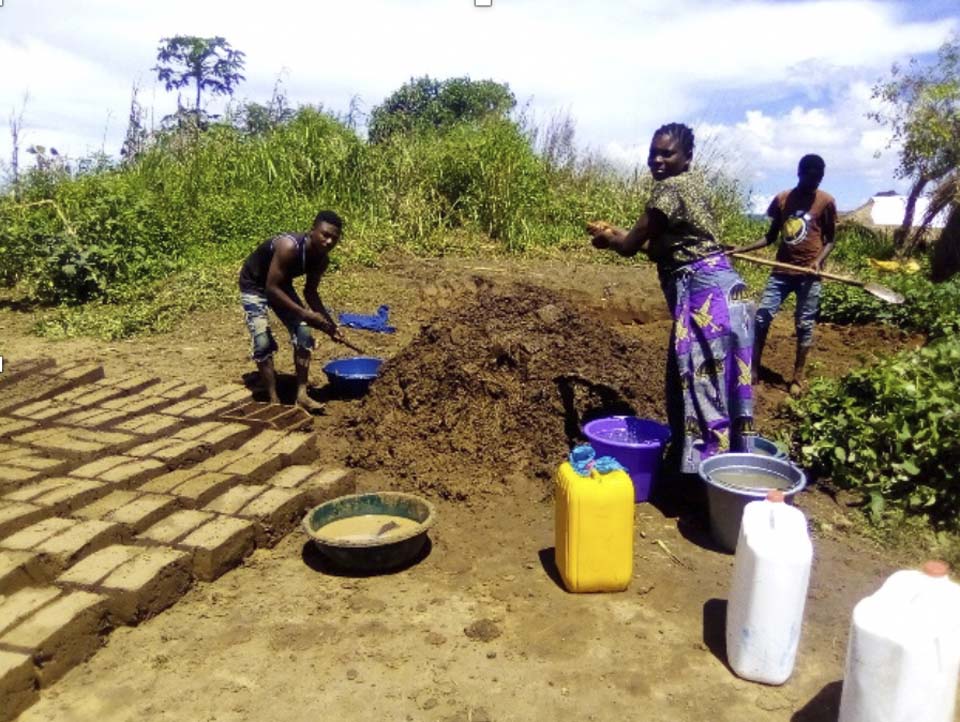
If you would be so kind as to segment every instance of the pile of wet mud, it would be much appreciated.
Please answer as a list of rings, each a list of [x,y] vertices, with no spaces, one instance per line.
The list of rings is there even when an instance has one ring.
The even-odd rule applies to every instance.
[[[546,496],[553,471],[579,436],[580,423],[606,413],[630,413],[661,420],[665,413],[663,385],[666,343],[642,344],[619,335],[615,329],[578,308],[560,294],[541,287],[511,284],[487,286],[465,299],[462,306],[446,310],[425,326],[409,345],[386,363],[353,422],[353,449],[349,463],[384,473],[385,481],[396,488],[423,492],[454,500],[503,495]]]

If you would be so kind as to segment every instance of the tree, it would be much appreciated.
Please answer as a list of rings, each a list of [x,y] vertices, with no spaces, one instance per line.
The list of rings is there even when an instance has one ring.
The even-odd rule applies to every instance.
[[[14,197],[18,201],[20,197],[20,190],[19,153],[21,136],[23,129],[24,115],[29,97],[25,91],[19,113],[14,108],[11,112],[9,119],[9,126],[12,144],[11,161],[11,172]]]
[[[893,134],[890,145],[900,145],[900,160],[896,173],[898,177],[911,179],[912,185],[908,196],[903,223],[894,236],[900,252],[908,252],[916,246],[925,228],[923,222],[915,233],[910,234],[917,200],[929,185],[941,183],[960,166],[960,39],[955,36],[941,47],[935,64],[923,68],[916,59],[911,59],[907,70],[894,65],[891,70],[891,78],[874,86],[873,98],[884,101],[885,108],[868,115],[877,121],[892,128]]]
[[[246,78],[241,73],[244,67],[245,54],[241,51],[232,49],[229,43],[222,37],[202,38],[194,36],[176,36],[171,38],[162,38],[158,51],[158,65],[152,69],[158,73],[158,79],[164,82],[167,91],[178,90],[191,85],[195,86],[194,118],[199,127],[201,117],[201,96],[205,90],[217,95],[232,96],[235,85]]]
[[[132,87],[131,99],[127,130],[120,152],[121,157],[127,160],[133,160],[142,153],[146,146],[148,134],[143,122],[143,106],[138,102],[139,85],[135,82]]]
[[[516,104],[516,100],[508,85],[489,80],[473,81],[466,77],[439,81],[426,76],[416,79],[412,78],[375,108],[370,115],[369,136],[371,142],[376,143],[384,140],[394,133],[448,126],[461,121],[478,120],[489,115],[504,116],[510,112]]]
[[[235,126],[251,135],[263,134],[288,122],[295,116],[296,112],[289,104],[281,79],[278,77],[275,83],[271,97],[266,105],[251,101],[242,105],[235,120]]]

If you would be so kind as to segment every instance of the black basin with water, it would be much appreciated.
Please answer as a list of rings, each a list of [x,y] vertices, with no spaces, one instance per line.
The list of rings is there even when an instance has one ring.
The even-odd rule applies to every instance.
[[[343,569],[367,572],[383,571],[402,566],[414,560],[427,542],[427,533],[436,521],[436,510],[430,502],[414,495],[398,492],[377,492],[344,496],[321,504],[307,513],[302,522],[302,527],[322,553]],[[319,531],[325,525],[337,520],[367,514],[383,514],[403,517],[418,522],[417,526],[403,533],[390,537],[389,541],[377,539],[352,540],[328,536]]]

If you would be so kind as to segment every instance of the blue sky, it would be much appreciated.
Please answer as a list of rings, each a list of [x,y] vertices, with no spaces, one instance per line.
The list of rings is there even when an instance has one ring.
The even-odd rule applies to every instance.
[[[178,34],[221,35],[247,54],[246,79],[237,97],[265,101],[280,76],[293,103],[317,103],[342,112],[356,94],[367,111],[411,77],[427,74],[440,78],[465,75],[508,82],[522,104],[529,99],[534,117],[543,123],[558,111],[568,113],[576,122],[578,143],[627,166],[644,160],[651,132],[664,122],[681,121],[694,126],[702,154],[740,179],[762,207],[774,192],[794,185],[797,159],[807,151],[822,154],[828,165],[823,187],[835,195],[842,210],[854,208],[876,191],[907,188],[893,176],[897,149],[887,149],[888,134],[864,115],[875,106],[869,91],[893,64],[915,57],[928,62],[951,33],[960,31],[960,3],[943,0],[880,3],[873,0],[746,1],[734,0],[494,0],[491,8],[476,8],[471,0],[320,0],[308,4],[294,0],[133,3],[116,0],[5,0],[0,10],[0,108],[5,121],[27,94],[22,145],[51,145],[74,157],[102,148],[115,156],[123,138],[132,83],[140,83],[140,101],[151,109],[156,122],[175,107],[176,97],[165,92],[152,71],[160,37]],[[10,159],[9,136],[0,137],[0,160]]]

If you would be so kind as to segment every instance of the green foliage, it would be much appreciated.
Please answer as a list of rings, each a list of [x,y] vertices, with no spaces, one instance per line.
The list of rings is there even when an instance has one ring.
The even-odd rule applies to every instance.
[[[430,129],[446,128],[461,122],[480,120],[489,116],[506,117],[517,101],[507,85],[488,80],[474,81],[468,78],[452,78],[441,81],[425,76],[417,79],[412,79],[388,97],[372,111],[369,126],[369,138],[372,143],[382,142],[394,134]]]
[[[236,269],[258,242],[278,232],[305,230],[319,209],[334,209],[346,219],[345,237],[333,255],[333,265],[374,264],[388,248],[429,255],[482,248],[488,253],[518,253],[541,249],[587,248],[583,223],[598,218],[629,226],[642,211],[652,183],[646,172],[628,175],[594,156],[579,156],[568,132],[550,155],[536,152],[531,129],[497,115],[391,136],[382,142],[368,145],[339,119],[313,108],[301,108],[295,115],[254,129],[245,124],[215,123],[202,132],[176,130],[159,132],[137,153],[115,168],[100,162],[38,169],[22,185],[23,203],[0,196],[0,282],[20,285],[34,301],[71,306],[94,302],[89,311],[98,320],[114,303],[123,329],[152,328],[150,324],[129,320],[142,306],[131,300],[154,281],[182,271],[223,265]],[[715,172],[696,170],[714,204],[725,240],[741,243],[757,234],[742,214],[743,200],[738,186]],[[107,328],[99,322],[85,321],[88,311],[64,310],[65,328]],[[67,333],[56,323],[42,327],[49,333]]]
[[[960,404],[960,341],[953,335],[921,349],[905,352],[836,380],[821,379],[812,383],[808,395],[791,403],[789,412],[795,424],[794,441],[800,452],[799,462],[816,474],[828,476],[838,486],[862,492],[871,516],[878,521],[889,513],[921,514],[940,525],[956,528],[960,525]]]
[[[853,286],[837,283],[824,283],[821,299],[821,320],[844,324],[879,322],[892,324],[904,329],[926,334],[935,338],[960,332],[960,277],[937,285],[928,279],[926,270],[913,274],[898,273],[892,274],[877,274],[865,268],[857,271],[857,276],[863,280],[874,280],[899,292],[905,297],[905,303],[898,305],[886,303]]]
[[[91,336],[107,340],[119,340],[138,335],[167,332],[177,326],[188,315],[217,308],[237,299],[236,269],[232,267],[203,266],[184,271],[164,280],[141,284],[129,284],[115,287],[109,297],[80,306],[64,307],[42,314],[35,326],[36,333],[51,338],[67,338],[81,336]]]
[[[899,146],[900,161],[896,172],[900,177],[912,179],[912,187],[907,200],[903,222],[897,233],[898,246],[907,252],[917,247],[933,216],[928,214],[910,235],[917,198],[930,183],[940,185],[956,174],[960,163],[960,37],[955,36],[940,48],[936,64],[924,67],[912,58],[906,71],[894,64],[889,80],[877,84],[873,90],[873,98],[882,101],[880,109],[867,115],[893,130],[888,147]],[[940,195],[936,188],[933,195]]]
[[[837,261],[846,266],[860,266],[866,264],[866,259],[871,258],[882,260],[890,259],[894,256],[895,248],[892,234],[888,232],[874,229],[853,221],[840,222],[836,230],[836,244],[830,256],[830,262]]]
[[[869,115],[877,121],[890,127],[892,131],[890,146],[901,146],[900,161],[897,172],[900,177],[940,177],[957,166],[960,159],[960,39],[955,37],[940,48],[936,64],[924,68],[913,58],[906,70],[895,64],[891,70],[891,78],[876,85],[873,90],[873,97],[886,103],[883,108]]]

